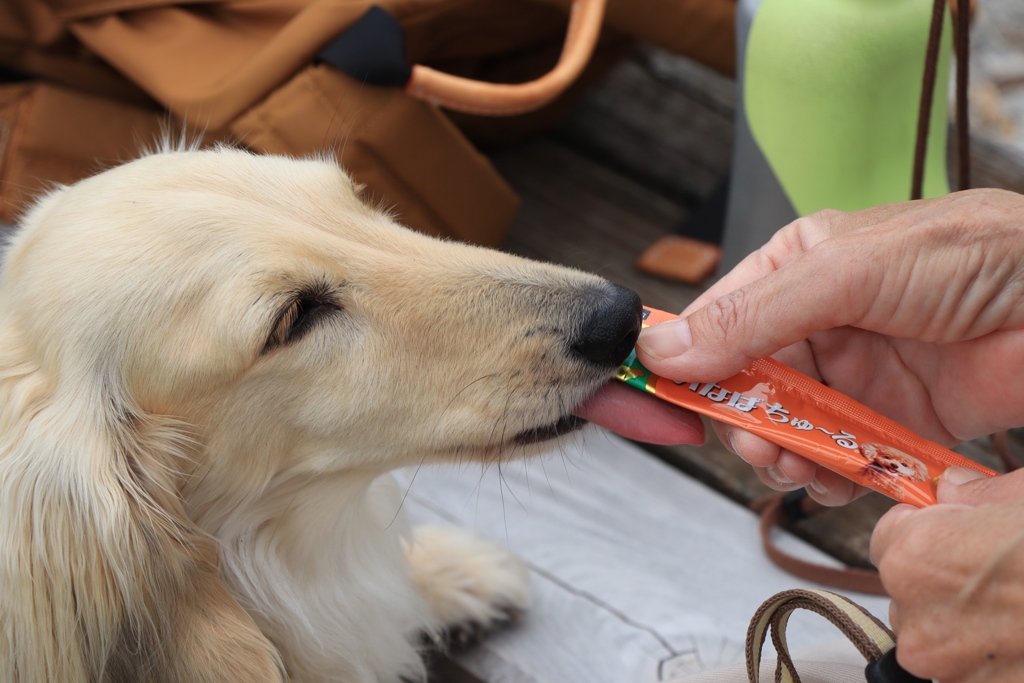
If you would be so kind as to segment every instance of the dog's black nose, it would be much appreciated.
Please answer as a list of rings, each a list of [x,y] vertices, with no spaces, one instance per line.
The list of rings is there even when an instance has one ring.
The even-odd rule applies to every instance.
[[[593,302],[589,316],[572,345],[572,349],[582,357],[594,363],[616,367],[628,356],[635,344],[641,328],[642,308],[640,297],[632,290],[618,285],[610,285],[592,293]]]

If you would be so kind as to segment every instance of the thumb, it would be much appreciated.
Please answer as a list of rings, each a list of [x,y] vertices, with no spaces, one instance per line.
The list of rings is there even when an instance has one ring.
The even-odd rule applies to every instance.
[[[1024,470],[991,478],[976,470],[964,467],[951,467],[943,473],[938,482],[937,489],[937,498],[940,503],[976,506],[985,503],[997,502],[1020,498],[1024,499]]]
[[[858,319],[875,300],[870,287],[864,287],[864,274],[849,266],[849,259],[823,244],[765,276],[718,298],[683,319],[645,328],[637,341],[639,359],[655,373],[676,380],[713,381],[731,376],[756,359],[768,356],[819,331],[849,324]]]

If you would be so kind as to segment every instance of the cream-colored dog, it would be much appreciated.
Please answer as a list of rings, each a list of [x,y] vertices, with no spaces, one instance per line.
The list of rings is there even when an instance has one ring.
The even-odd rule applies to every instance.
[[[635,295],[593,276],[413,233],[362,202],[348,177],[332,162],[255,156],[235,149],[156,153],[50,194],[29,213],[7,249],[0,300],[0,680],[28,682],[125,681],[306,681],[387,682],[422,675],[417,636],[460,624],[487,627],[528,602],[524,566],[505,551],[460,530],[422,529],[405,534],[399,515],[401,500],[387,471],[424,462],[500,459],[531,454],[585,423],[571,412],[601,388],[636,339],[640,315]]]

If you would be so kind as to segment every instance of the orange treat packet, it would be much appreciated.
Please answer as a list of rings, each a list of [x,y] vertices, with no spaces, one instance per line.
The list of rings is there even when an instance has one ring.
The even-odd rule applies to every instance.
[[[715,382],[675,382],[653,374],[639,362],[634,351],[620,368],[616,378],[666,401],[719,421],[742,428],[802,456],[859,484],[877,491],[895,500],[921,507],[936,504],[935,483],[944,470],[951,466],[969,467],[992,477],[997,473],[918,435],[838,392],[771,358],[757,360],[733,377]],[[644,327],[678,318],[673,314],[644,307]]]

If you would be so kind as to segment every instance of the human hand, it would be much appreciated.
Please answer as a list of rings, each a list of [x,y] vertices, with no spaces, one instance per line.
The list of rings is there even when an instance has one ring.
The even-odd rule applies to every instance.
[[[644,329],[637,344],[640,360],[655,373],[679,381],[715,381],[731,376],[755,359],[771,355],[932,440],[947,445],[1024,423],[1024,383],[1013,375],[1024,363],[1024,196],[999,190],[974,190],[935,199],[882,206],[854,213],[822,212],[798,220],[779,231],[765,247],[752,254],[684,311],[682,320]],[[752,464],[765,484],[784,491],[808,484],[810,496],[826,505],[845,504],[862,490],[841,476],[737,428],[716,424],[716,431],[729,448]]]
[[[871,557],[880,572],[883,584],[891,596],[890,622],[898,637],[897,660],[910,674],[947,683],[1015,683],[1024,680],[1024,521],[1024,470],[992,479],[966,468],[950,468],[940,480],[937,493],[940,504],[924,509],[899,504],[881,518],[871,538]]]

